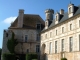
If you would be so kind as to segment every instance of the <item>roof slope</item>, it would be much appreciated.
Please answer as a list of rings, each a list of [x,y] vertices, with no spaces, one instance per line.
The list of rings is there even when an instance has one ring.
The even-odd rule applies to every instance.
[[[43,27],[44,25],[44,20],[38,15],[26,14],[24,14],[23,19],[23,27],[21,28],[30,29],[36,29],[36,25],[37,23],[41,23]],[[18,21],[18,16],[14,22],[13,22],[9,28],[19,28],[17,27]]]
[[[58,24],[65,21],[69,19],[68,14],[68,12],[65,12],[62,18],[60,19]],[[80,14],[80,5],[78,6],[74,6],[75,8],[75,12],[73,16],[73,17],[79,14]],[[49,25],[48,30],[50,28],[56,25],[55,23],[55,19],[54,19],[50,26]],[[47,29],[43,29],[42,32],[46,30],[47,30]],[[77,8],[76,9],[76,7],[77,7]]]

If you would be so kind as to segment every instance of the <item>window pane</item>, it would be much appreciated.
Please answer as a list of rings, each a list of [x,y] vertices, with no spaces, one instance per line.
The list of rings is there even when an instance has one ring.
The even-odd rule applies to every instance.
[[[26,43],[28,38],[27,37],[29,36],[25,35],[25,41]]]
[[[40,49],[40,46],[38,45],[36,45],[36,53],[39,53]]]
[[[52,43],[50,41],[49,51],[50,55],[52,52]]]
[[[57,41],[55,41],[55,53],[57,53]]]
[[[37,29],[40,30],[41,28],[41,24],[37,24]]]
[[[70,53],[72,51],[73,47],[73,38],[71,36],[69,40],[70,40],[69,44],[70,42]]]
[[[62,39],[62,53],[64,50],[64,39]]]

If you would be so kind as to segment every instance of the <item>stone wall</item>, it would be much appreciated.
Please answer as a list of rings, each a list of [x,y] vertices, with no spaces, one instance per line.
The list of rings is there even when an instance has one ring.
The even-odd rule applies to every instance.
[[[64,22],[53,27],[51,27],[53,28],[45,32],[41,33],[41,38],[42,36],[41,41],[41,47],[42,49],[42,45],[45,44],[46,45],[45,50],[44,54],[45,53],[46,53],[48,57],[48,60],[52,59],[55,60],[56,60],[57,57],[57,60],[59,56],[60,57],[60,55],[58,55],[62,52],[61,49],[62,48],[61,45],[62,44],[61,41],[63,38],[64,40],[64,52],[68,52],[66,53],[65,54],[66,58],[69,60],[76,60],[77,59],[78,60],[77,57],[72,58],[74,57],[72,56],[75,56],[80,55],[80,51],[79,53],[80,49],[80,44],[79,46],[80,42],[79,41],[80,29],[79,25],[80,15],[77,16],[72,18]],[[72,52],[70,52],[69,46],[70,48],[69,38],[72,37],[73,37],[73,45]],[[49,56],[49,52],[50,48],[49,50],[50,45],[49,47],[51,41],[52,43],[52,53],[50,54],[53,54]],[[56,55],[55,53],[55,41],[57,41],[57,50],[58,50]],[[72,24],[72,30],[70,30],[70,24]],[[62,32],[62,27],[64,27],[64,32]],[[56,33],[56,29],[57,31],[57,36]],[[53,56],[54,58],[50,57]],[[59,59],[60,60],[60,58]]]

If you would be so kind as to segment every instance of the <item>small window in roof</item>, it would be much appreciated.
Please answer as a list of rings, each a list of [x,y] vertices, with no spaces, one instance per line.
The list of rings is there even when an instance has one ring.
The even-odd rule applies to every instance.
[[[37,24],[37,29],[40,30],[41,30],[41,24]]]

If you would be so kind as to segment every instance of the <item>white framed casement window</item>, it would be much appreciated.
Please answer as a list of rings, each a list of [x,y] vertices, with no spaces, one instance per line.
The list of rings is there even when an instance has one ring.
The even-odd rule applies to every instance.
[[[50,42],[49,47],[49,54],[53,53],[52,52],[52,42]]]
[[[55,41],[55,53],[57,53],[57,41]]]
[[[24,40],[25,38],[25,42],[27,42],[28,38],[28,34],[27,36],[26,34]]]
[[[64,39],[62,39],[61,42],[61,50],[63,53],[64,49]]]
[[[71,53],[73,50],[73,37],[69,37],[69,47]]]

